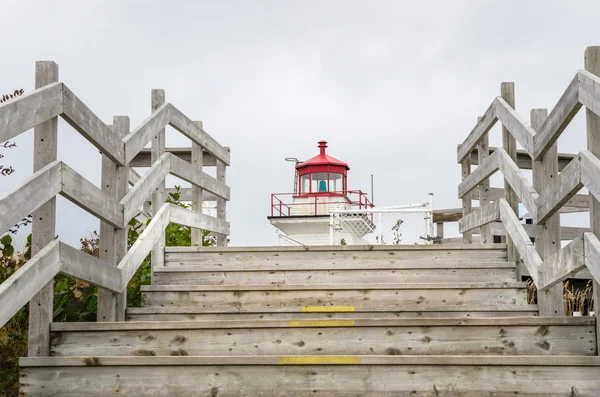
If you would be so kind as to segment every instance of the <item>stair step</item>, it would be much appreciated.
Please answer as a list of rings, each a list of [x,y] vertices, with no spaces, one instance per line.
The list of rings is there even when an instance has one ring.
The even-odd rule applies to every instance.
[[[508,304],[527,304],[526,283],[456,283],[454,284],[345,284],[323,285],[281,285],[277,284],[233,286],[222,285],[180,286],[176,285],[142,286],[142,301],[145,306],[195,306],[217,310],[235,307],[239,311],[256,310],[270,311],[274,308],[312,306],[361,306],[368,304],[372,306],[385,304],[397,311],[407,305],[419,305]]]
[[[600,389],[600,380],[597,375],[600,368],[600,357],[571,356],[349,356],[245,356],[213,357],[70,357],[21,358],[21,392],[27,396],[61,395],[66,397],[120,395],[182,396],[292,396],[296,397],[319,396],[374,396],[378,397],[415,396],[527,396],[597,396]]]
[[[303,319],[287,320],[217,321],[101,323],[52,323],[52,356],[132,356],[283,355],[463,355],[596,355],[595,317],[517,317],[513,318],[427,319]]]
[[[162,306],[153,307],[127,308],[127,319],[131,321],[177,321],[200,320],[284,320],[309,318],[322,319],[346,319],[369,318],[378,319],[401,318],[462,318],[532,316],[537,316],[539,312],[538,305],[514,305],[459,305],[427,306],[417,305],[397,307],[399,305],[370,307],[344,307],[339,309],[344,311],[333,312],[331,306],[313,307],[293,307],[280,309],[276,308],[270,312],[254,311],[240,312],[235,307],[217,312],[209,308]]]
[[[434,266],[430,264],[420,264],[380,265],[367,268],[363,265],[355,264],[348,266],[338,266],[334,269],[312,269],[310,265],[303,268],[287,265],[283,266],[269,265],[261,266],[257,269],[227,267],[227,269],[213,265],[205,266],[201,265],[193,266],[168,266],[155,268],[152,279],[153,285],[226,285],[270,283],[275,284],[305,284],[390,283],[438,283],[479,282],[483,281],[497,283],[516,281],[516,264],[503,262],[501,263],[470,263],[447,267]]]
[[[364,267],[377,265],[422,263],[442,263],[446,265],[451,263],[496,262],[507,262],[506,244],[479,245],[377,246],[359,246],[283,247],[165,247],[165,266],[192,265],[209,265],[251,268],[259,266],[284,264],[288,266],[329,268],[334,269],[337,265],[359,264]]]

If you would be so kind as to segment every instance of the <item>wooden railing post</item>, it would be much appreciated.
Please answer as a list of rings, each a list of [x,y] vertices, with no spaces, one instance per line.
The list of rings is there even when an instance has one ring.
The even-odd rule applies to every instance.
[[[486,133],[479,142],[477,146],[478,154],[478,164],[481,165],[489,158],[489,138]],[[489,199],[490,181],[488,177],[484,182],[481,183],[478,190],[479,198],[479,209],[490,203]],[[480,240],[481,244],[492,243],[491,234],[491,228],[489,224],[480,227]],[[478,123],[482,118],[483,117],[478,117]]]
[[[544,224],[539,224],[536,229],[535,247],[542,260],[546,260],[559,250],[561,245],[560,226],[560,215],[557,213],[546,220]],[[558,175],[558,157],[557,144],[555,143],[548,151],[540,161],[533,161],[532,170],[534,188],[540,195],[555,180]],[[538,296],[539,312],[540,316],[564,316],[563,290],[562,283],[559,283],[545,291],[538,291]],[[547,109],[533,109],[530,115],[531,126],[535,131],[539,130],[548,115]]]
[[[516,164],[517,156],[517,149],[516,140],[508,130],[503,125],[502,130],[503,147]],[[501,97],[513,108],[515,108],[515,97],[514,82],[503,82],[501,85]],[[518,207],[519,200],[516,194],[506,179],[505,179],[504,183],[505,199],[517,215],[519,214]],[[513,262],[519,261],[520,257],[513,242],[507,234],[506,238],[507,244],[507,253],[508,261]]]
[[[34,357],[50,356],[50,324],[53,318],[53,292],[54,284],[52,280],[30,301],[29,312],[28,357]],[[34,128],[34,160],[33,171],[35,172],[57,159],[57,142],[58,118],[55,117],[45,122],[40,124]],[[56,198],[52,198],[32,213],[32,231],[31,256],[33,256],[55,239]],[[59,69],[57,64],[51,61],[37,61],[35,71],[35,88],[37,89],[49,84],[59,81]]]
[[[587,147],[590,152],[597,157],[600,157],[600,117],[587,108],[586,110],[587,140]],[[588,47],[585,52],[585,70],[586,70],[600,77],[600,47],[595,46],[593,47]],[[590,226],[592,233],[600,237],[600,202],[591,193],[589,205],[590,211]],[[597,343],[600,347],[600,284],[594,280],[593,285],[593,290],[595,306],[594,309],[596,320],[596,331]]]
[[[218,181],[224,184],[226,183],[226,164],[221,161],[217,159],[217,163],[216,176]],[[227,201],[223,198],[218,197],[217,200],[217,218],[219,219],[226,220],[227,217],[226,212],[226,205]],[[227,246],[227,235],[217,234],[217,246]]]
[[[152,138],[151,155],[151,163],[154,164],[165,152],[165,129],[163,128]],[[151,265],[152,269],[164,266],[164,249],[165,241],[164,230],[163,234],[153,249],[151,257]],[[165,194],[165,182],[162,181],[152,195],[151,203],[152,205],[152,216],[156,215],[166,199]],[[151,111],[154,112],[165,103],[165,91],[162,89],[153,89],[151,93]]]
[[[125,255],[127,251],[127,228],[118,229],[105,222],[100,223],[100,235],[99,258],[116,266]],[[126,195],[129,185],[128,181],[129,167],[121,167],[116,164],[105,155],[102,155],[101,189],[105,192],[119,201]],[[103,322],[124,321],[126,308],[126,292],[118,294],[99,287],[98,291],[97,320]],[[121,139],[130,132],[130,118],[126,116],[114,116],[112,130],[114,134],[114,139]]]
[[[471,152],[461,161],[462,180],[466,179],[470,175],[471,171]],[[471,193],[467,193],[462,199],[462,214],[463,218],[472,212],[472,207]],[[467,231],[463,233],[463,244],[472,244],[472,231]]]
[[[203,189],[192,184],[192,211],[202,214],[203,209]],[[192,142],[191,161],[192,166],[200,170],[203,168],[203,154],[202,147],[194,142]],[[195,228],[191,228],[191,242],[192,246],[197,245],[201,247],[203,244],[203,230]],[[201,129],[203,125],[202,121],[196,121],[196,123]]]

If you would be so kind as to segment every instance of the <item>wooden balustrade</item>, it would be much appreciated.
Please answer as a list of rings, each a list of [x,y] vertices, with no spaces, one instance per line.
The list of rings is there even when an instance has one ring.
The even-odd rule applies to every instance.
[[[470,243],[472,232],[479,230],[483,236],[486,225],[492,225],[499,220],[506,231],[509,260],[522,261],[537,286],[540,315],[563,315],[562,280],[585,272],[594,279],[595,313],[599,315],[600,290],[598,283],[600,275],[600,159],[600,55],[600,47],[588,47],[585,56],[585,71],[578,71],[550,114],[544,108],[531,111],[531,125],[527,124],[514,110],[514,84],[502,83],[502,96],[494,100],[463,143],[458,148],[457,160],[462,166],[462,180],[459,186],[459,198],[463,199],[462,218],[459,222],[459,229],[463,234],[465,243]],[[579,110],[586,106],[588,148],[575,155],[558,155],[556,141]],[[573,236],[576,228],[561,228],[559,213],[585,210],[589,208],[591,228],[577,229],[581,234]],[[503,126],[503,148],[494,148],[486,159],[488,133],[498,120]],[[490,177],[499,170],[504,177],[505,186],[502,192],[494,194],[492,189],[491,199],[484,195]],[[519,220],[516,206],[519,201],[526,207],[533,220],[533,225],[523,225]],[[561,249],[561,231],[568,232],[572,240],[568,245]],[[473,197],[480,200],[479,208],[471,212],[469,203]],[[518,166],[532,170],[532,185]],[[437,221],[451,220],[453,212],[447,210]],[[469,162],[477,157],[477,167],[471,171]],[[577,193],[584,187],[589,191],[589,198]],[[524,150],[517,152],[515,142],[519,143]],[[531,241],[530,234],[535,234],[535,247]],[[516,257],[511,253],[511,247],[515,249]],[[494,201],[486,205],[486,199]]]
[[[194,231],[193,243],[202,245],[200,229],[217,234],[219,245],[224,245],[229,234],[229,224],[226,220],[225,203],[230,197],[230,189],[225,183],[225,169],[230,163],[230,152],[202,129],[202,123],[191,120],[171,104],[166,102],[163,90],[152,90],[152,114],[131,132],[128,117],[116,116],[111,127],[105,124],[58,78],[58,66],[52,62],[37,62],[36,67],[36,91],[0,105],[0,143],[35,127],[34,174],[16,189],[0,198],[0,233],[4,233],[22,218],[33,213],[32,258],[0,286],[0,326],[4,325],[25,303],[30,302],[29,356],[49,356],[53,300],[53,279],[56,274],[63,273],[98,286],[98,321],[119,321],[124,319],[127,284],[147,255],[152,252],[152,266],[161,266],[164,260],[164,229],[171,222],[191,227]],[[100,219],[101,254],[98,259],[54,239],[54,228],[56,212],[55,196],[60,194]],[[102,153],[102,188],[97,187],[57,158],[57,117],[62,117]],[[192,189],[183,192],[193,201],[192,211],[165,202],[167,192],[164,181],[169,174],[191,183]],[[182,159],[164,147],[164,130],[168,124],[192,141],[191,162]],[[137,215],[150,198],[152,205],[152,220],[128,251],[126,229],[129,220]],[[217,201],[217,218],[202,213],[202,200]],[[151,166],[143,177],[130,168],[131,162],[136,166]],[[217,166],[217,179],[207,175],[202,168],[208,165]],[[148,151],[143,148],[152,141],[149,159],[140,160]],[[209,160],[203,164],[203,155]]]

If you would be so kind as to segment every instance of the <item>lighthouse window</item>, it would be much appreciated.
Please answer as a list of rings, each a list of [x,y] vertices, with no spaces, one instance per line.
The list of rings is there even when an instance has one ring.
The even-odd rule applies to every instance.
[[[314,193],[327,192],[329,191],[328,186],[328,173],[312,173],[312,191],[310,192]]]
[[[299,193],[305,194],[310,192],[310,183],[311,179],[310,178],[310,174],[305,175],[301,176],[301,192]]]
[[[329,191],[332,192],[343,192],[342,174],[334,173],[329,173]]]

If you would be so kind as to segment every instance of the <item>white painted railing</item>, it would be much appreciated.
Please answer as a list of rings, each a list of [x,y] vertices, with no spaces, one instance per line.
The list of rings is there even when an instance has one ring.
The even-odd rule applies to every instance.
[[[33,212],[32,239],[32,258],[0,286],[0,326],[4,325],[17,311],[30,301],[29,356],[45,356],[49,354],[49,341],[53,302],[53,279],[56,274],[63,273],[98,286],[98,321],[115,321],[124,319],[126,286],[148,253],[152,252],[152,266],[164,264],[164,229],[171,222],[192,227],[192,242],[201,244],[202,230],[214,232],[220,245],[224,245],[230,227],[225,218],[225,203],[230,197],[230,189],[225,183],[225,167],[230,164],[230,152],[203,130],[201,122],[194,122],[169,103],[164,103],[164,90],[152,90],[152,114],[130,133],[128,117],[115,117],[112,126],[105,125],[64,83],[58,81],[58,66],[52,62],[37,62],[36,67],[36,91],[0,105],[0,142],[6,141],[34,127],[34,174],[19,187],[0,198],[0,235],[23,218]],[[101,219],[100,240],[100,258],[93,257],[54,239],[55,195],[61,195]],[[102,187],[98,188],[64,163],[56,159],[57,119],[59,115],[102,152]],[[192,211],[166,203],[165,177],[173,175],[190,183],[193,188],[187,192],[192,202]],[[190,162],[180,158],[180,154],[166,153],[164,136],[168,124],[192,141],[192,147],[188,150]],[[145,208],[153,218],[132,247],[127,251],[127,224],[151,198],[152,208]],[[138,156],[151,141],[150,159],[142,165],[152,165],[147,173],[141,176],[128,167],[132,162],[139,166]],[[217,200],[217,218],[202,214],[202,199]],[[217,167],[217,179],[207,175],[202,169],[204,158]]]

